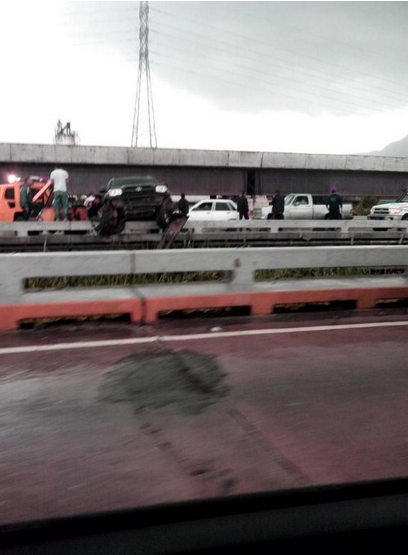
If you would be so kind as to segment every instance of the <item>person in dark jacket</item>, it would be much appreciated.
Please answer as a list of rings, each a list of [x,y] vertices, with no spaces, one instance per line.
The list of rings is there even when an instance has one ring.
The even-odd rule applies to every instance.
[[[280,192],[280,190],[277,190],[273,198],[272,203],[272,219],[280,219],[278,220],[284,219],[284,212],[285,208],[284,197]]]
[[[244,219],[248,220],[249,218],[248,211],[249,213],[249,207],[247,198],[245,194],[245,192],[244,192],[238,197],[237,204],[237,209],[239,214],[239,218],[240,220],[244,218]]]
[[[179,213],[183,216],[187,216],[189,212],[189,204],[185,197],[185,193],[181,193],[181,197],[178,203],[178,209]]]
[[[42,205],[38,203],[33,203],[33,198],[36,192],[32,189],[33,181],[31,178],[27,177],[24,181],[20,188],[20,205],[23,211],[23,217],[25,221],[28,221],[30,217],[36,217],[40,212],[42,208]]]
[[[341,196],[337,192],[336,187],[332,187],[330,194],[327,201],[327,207],[329,212],[327,218],[334,220],[342,219],[341,209],[343,205]]]
[[[20,188],[20,205],[23,211],[23,217],[25,221],[29,221],[30,211],[30,206],[32,195],[31,189],[32,181],[30,178],[25,178],[23,183]]]

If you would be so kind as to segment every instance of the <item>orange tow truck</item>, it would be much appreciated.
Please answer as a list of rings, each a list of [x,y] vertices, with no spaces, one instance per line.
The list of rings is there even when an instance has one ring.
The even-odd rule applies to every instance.
[[[20,203],[20,189],[24,182],[23,178],[10,175],[8,184],[0,184],[0,222],[7,222],[24,221],[23,210]],[[38,215],[35,219],[39,221],[55,221],[55,215],[53,205],[53,187],[48,177],[29,176],[33,183],[31,186],[33,192],[32,203],[41,205],[41,209]],[[82,206],[79,206],[72,203],[69,209],[69,220],[88,220],[86,209]]]

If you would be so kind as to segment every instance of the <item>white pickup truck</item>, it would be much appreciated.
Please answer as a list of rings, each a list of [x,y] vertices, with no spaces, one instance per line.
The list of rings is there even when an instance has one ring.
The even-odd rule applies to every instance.
[[[390,202],[373,206],[367,219],[376,220],[408,220],[408,192],[407,192],[397,200],[393,202]]]
[[[306,219],[310,220],[317,219],[327,219],[328,215],[328,210],[326,204],[327,200],[327,196],[321,196],[302,193],[300,194],[290,194],[285,197],[285,204],[284,219]],[[272,206],[266,206],[268,207],[254,208],[253,213],[253,219],[267,219],[272,210]],[[342,213],[343,219],[351,219],[353,216],[353,209],[351,203],[343,203]]]

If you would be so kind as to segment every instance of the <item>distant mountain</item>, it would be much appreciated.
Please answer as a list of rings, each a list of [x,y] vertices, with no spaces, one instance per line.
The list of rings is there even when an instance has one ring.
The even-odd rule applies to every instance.
[[[391,143],[379,151],[372,151],[366,154],[373,155],[383,156],[400,157],[408,157],[408,135],[400,140]]]

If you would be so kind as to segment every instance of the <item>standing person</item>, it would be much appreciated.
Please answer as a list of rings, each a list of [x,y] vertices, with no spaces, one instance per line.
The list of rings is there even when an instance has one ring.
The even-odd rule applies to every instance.
[[[58,221],[60,220],[60,211],[63,210],[64,216],[63,215],[64,221],[68,221],[68,200],[67,185],[69,182],[69,175],[67,171],[61,168],[56,167],[56,169],[51,173],[50,177],[50,181],[54,187],[54,204],[55,220]]]
[[[178,203],[178,210],[181,215],[186,217],[188,215],[189,209],[189,204],[185,197],[185,193],[181,193],[181,197]]]
[[[26,222],[32,217],[36,218],[42,210],[42,203],[33,203],[33,198],[35,195],[36,191],[32,188],[33,182],[32,178],[26,177],[23,184],[20,188],[20,205],[23,210],[23,217]]]
[[[272,203],[272,219],[284,220],[284,212],[285,208],[284,197],[281,193],[280,190],[277,190],[273,198]]]
[[[329,212],[327,218],[333,220],[343,219],[341,212],[343,204],[341,196],[337,192],[337,188],[332,186],[327,202],[327,207]]]
[[[20,188],[20,205],[23,211],[23,215],[24,221],[28,221],[30,216],[30,207],[32,195],[31,186],[33,182],[29,177],[26,177],[23,183]]]
[[[249,213],[249,207],[247,198],[245,194],[245,192],[244,192],[238,197],[237,204],[237,209],[239,214],[239,218],[240,220],[244,218],[244,219],[248,220],[249,218],[248,211]]]

